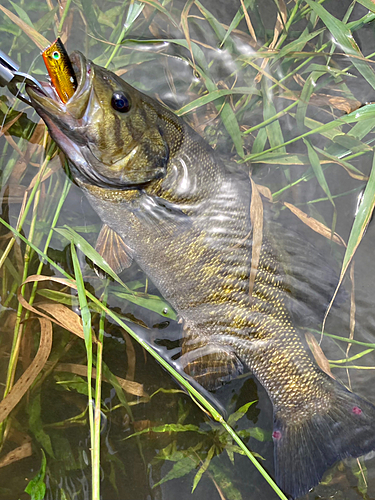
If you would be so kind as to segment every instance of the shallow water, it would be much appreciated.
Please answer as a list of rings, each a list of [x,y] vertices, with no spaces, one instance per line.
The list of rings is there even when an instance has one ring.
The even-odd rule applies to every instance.
[[[143,384],[143,392],[149,396],[164,388],[150,399],[125,393],[126,401],[120,399],[112,385],[103,382],[102,406],[101,491],[103,500],[189,499],[218,498],[235,499],[278,498],[247,458],[236,453],[234,467],[223,446],[221,425],[208,419],[162,368],[117,326],[109,321],[105,328],[104,361],[114,375]],[[164,102],[176,110],[197,98],[207,85],[207,75],[219,88],[248,87],[249,104],[239,103],[236,96],[227,100],[235,111],[242,132],[285,108],[299,95],[313,69],[307,63],[295,79],[286,77],[283,86],[270,87],[308,57],[301,54],[292,62],[288,58],[272,59],[260,83],[253,84],[264,59],[253,56],[265,40],[272,40],[277,14],[275,3],[270,0],[266,2],[250,2],[250,17],[258,37],[258,45],[251,46],[246,21],[242,20],[232,38],[233,44],[220,49],[218,38],[198,9],[192,6],[189,21],[189,32],[195,48],[196,71],[187,48],[171,41],[185,39],[185,34],[162,13],[156,14],[147,6],[125,35],[133,40],[172,39],[168,42],[136,43],[117,52],[110,67],[120,71],[129,83]],[[43,382],[12,411],[2,453],[4,457],[30,437],[33,454],[0,469],[0,500],[29,499],[24,489],[40,469],[43,448],[47,456],[46,499],[91,499],[90,446],[86,387],[83,376],[62,370],[61,364],[86,365],[86,354],[83,342],[62,328],[54,325],[54,341],[50,362],[60,365],[44,375]],[[310,168],[306,145],[300,140],[287,147],[287,153],[304,155],[304,164],[294,164],[284,167],[254,159],[252,165],[253,179],[276,193],[274,209],[280,222],[315,244],[339,272],[344,250],[308,229],[280,203],[287,201],[331,228],[334,213],[331,203],[314,175],[307,181],[297,182]],[[332,79],[328,73],[321,78],[307,109],[308,118],[324,123],[374,99],[374,90],[334,43],[326,29],[302,49],[311,52],[328,42],[324,55],[311,61],[316,64],[328,64],[338,71]],[[355,316],[349,277],[344,283],[348,298],[330,312],[325,331],[347,338],[350,332],[350,313],[355,319],[354,339],[374,343],[374,226],[371,222],[355,257]],[[273,475],[272,406],[264,390],[251,374],[246,374],[216,390],[214,397],[228,415],[250,401],[255,401],[235,429],[259,429],[261,440],[247,437],[248,446],[263,457],[262,465]],[[82,17],[77,6],[72,6],[65,25],[69,34],[66,44],[68,51],[80,50],[98,64],[104,65],[113,49],[93,39],[102,36],[114,43],[119,35],[119,16],[129,8],[127,3],[104,2],[96,5],[96,16],[85,3]],[[23,165],[22,156],[30,147],[29,138],[18,138],[28,123],[23,115],[21,128],[12,127],[10,136],[1,137],[2,217],[15,228],[20,211],[23,193],[37,173],[43,159],[40,147]],[[356,459],[335,465],[317,488],[305,498],[359,499],[375,498],[375,457],[370,456],[360,463],[364,474],[359,473]],[[162,315],[111,295],[109,299],[110,306],[128,318],[147,325],[147,330],[135,323],[127,323],[167,355],[178,351],[182,325]],[[15,276],[21,282],[25,249],[24,243],[16,242],[8,264],[2,272],[1,309],[3,328],[1,339],[1,382],[5,382],[17,306]],[[337,217],[336,232],[347,241],[355,214],[358,196],[365,186],[365,180],[351,177],[338,163],[328,163],[324,173],[334,200]],[[206,105],[186,115],[186,120],[226,158],[238,159],[233,142],[220,114],[224,101]],[[101,223],[79,188],[72,185],[59,217],[58,226],[69,225],[94,245]],[[42,249],[66,178],[58,158],[51,163],[57,168],[42,184],[33,242]],[[371,171],[373,138],[370,132],[354,145],[346,146],[347,136],[338,145],[329,134],[311,136],[312,144],[348,161],[365,175]],[[39,76],[45,73],[40,51],[3,16],[5,29],[0,48],[20,61],[22,70]],[[259,152],[276,144],[281,129],[284,142],[302,133],[294,115],[296,107],[280,118],[280,128],[268,129],[268,137],[257,131],[242,137],[246,155]],[[357,393],[375,403],[375,390],[373,382],[374,354],[370,353],[352,362],[370,369],[333,368],[333,374]],[[40,328],[34,320],[25,330],[17,374],[21,374],[35,355]],[[54,232],[47,255],[73,274],[69,242]],[[224,25],[230,24],[239,7],[223,1],[202,3]],[[78,254],[87,286],[99,298],[105,285],[83,254]],[[185,474],[154,486],[172,470],[173,460],[162,460],[173,451],[188,455]],[[373,24],[369,23],[354,33],[365,57],[374,47]],[[134,263],[120,278],[126,283],[139,281],[151,295],[158,292]],[[197,426],[194,431],[176,433],[151,431],[139,437],[130,437],[135,431],[177,423]],[[328,360],[344,358],[347,344],[324,337],[322,347]],[[192,494],[194,476],[213,445],[216,445],[213,460]],[[325,8],[341,20],[349,9],[350,1],[333,1],[324,2]],[[32,2],[21,4],[36,26],[47,10]],[[289,35],[291,41],[306,28],[311,32],[314,19],[308,24],[303,17]],[[178,20],[184,8],[184,2],[164,3]],[[356,21],[368,12],[358,3],[348,21]],[[33,123],[39,120],[33,111],[18,102],[16,110],[22,110]],[[51,42],[54,38],[51,16],[42,32]],[[27,275],[35,274],[39,260],[33,254]],[[4,227],[0,233],[0,249],[4,251],[8,241]],[[24,235],[30,236],[31,208],[23,227]],[[351,345],[349,357],[361,352],[367,347]],[[47,264],[41,274],[54,276],[57,272]],[[39,287],[60,291],[59,285],[51,283]],[[93,312],[93,326],[98,332],[99,316]],[[365,153],[348,160],[349,151]],[[12,96],[4,91],[6,105],[12,102]],[[206,60],[206,75],[201,74],[203,56]],[[78,305],[73,302],[72,309],[79,313]],[[46,299],[37,295],[36,303]],[[342,76],[338,70],[349,68]]]

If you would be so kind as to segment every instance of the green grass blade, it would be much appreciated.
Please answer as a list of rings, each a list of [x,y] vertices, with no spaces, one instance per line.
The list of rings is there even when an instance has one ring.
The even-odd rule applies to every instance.
[[[242,6],[241,6],[235,15],[226,33],[224,38],[221,43],[221,46],[223,46],[227,40],[233,30],[237,28],[238,25],[243,18],[244,14]],[[246,8],[247,9],[248,9],[250,5],[254,3],[254,0],[244,0],[244,4]]]
[[[327,27],[332,35],[336,40],[338,44],[348,56],[355,56],[350,60],[353,64],[372,87],[375,89],[375,73],[369,64],[365,61],[361,52],[351,33],[346,24],[336,18],[331,14],[320,4],[312,0],[305,0],[313,10],[321,19]]]
[[[97,251],[81,236],[77,233],[70,227],[66,225],[62,227],[53,229],[64,237],[69,241],[74,244],[97,266],[110,276],[114,280],[120,284],[125,288],[129,290],[128,288]]]
[[[375,152],[374,154],[372,168],[369,179],[364,192],[363,197],[354,221],[350,234],[342,265],[341,275],[342,277],[345,273],[357,248],[361,241],[365,231],[373,213],[375,201]]]
[[[212,416],[218,422],[223,426],[253,464],[281,500],[289,500],[276,484],[242,441],[238,435],[227,423],[217,410],[197,390],[156,351],[144,340],[140,337],[132,330],[118,317],[116,313],[104,306],[102,302],[89,292],[82,289],[83,280],[81,280],[80,287],[80,293],[85,292],[87,297],[91,300],[120,326],[133,338],[155,359],[188,391],[192,398],[197,400]],[[67,273],[43,252],[34,245],[30,245],[37,253],[47,260],[50,264],[67,278],[73,280]],[[0,217],[0,222],[14,233],[18,237],[27,242],[27,240],[11,226]],[[78,276],[82,276],[73,243],[72,244],[72,258],[75,253],[74,258]],[[86,318],[86,324],[88,324],[88,318]],[[83,301],[83,305],[88,303]],[[87,316],[85,311],[85,317]]]

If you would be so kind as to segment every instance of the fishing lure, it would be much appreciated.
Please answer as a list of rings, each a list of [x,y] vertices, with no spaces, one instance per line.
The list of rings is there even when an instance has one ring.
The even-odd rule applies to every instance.
[[[77,87],[77,82],[71,62],[63,44],[60,38],[57,38],[42,54],[43,59],[45,64],[53,86],[62,102],[65,103],[72,97]]]

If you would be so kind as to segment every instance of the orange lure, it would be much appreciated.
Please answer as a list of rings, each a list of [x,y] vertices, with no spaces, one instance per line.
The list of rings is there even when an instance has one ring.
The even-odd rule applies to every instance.
[[[51,80],[51,82],[62,102],[65,103],[72,97],[77,87],[77,81],[68,55],[60,38],[57,38],[42,54],[44,62]]]

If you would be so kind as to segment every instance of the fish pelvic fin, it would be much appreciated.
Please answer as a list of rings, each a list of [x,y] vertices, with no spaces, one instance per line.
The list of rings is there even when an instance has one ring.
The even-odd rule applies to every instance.
[[[296,418],[289,419],[282,416],[283,411],[275,411],[273,437],[276,482],[283,491],[294,499],[298,499],[319,483],[325,471],[336,462],[347,457],[359,457],[375,449],[375,406],[350,391],[333,379],[327,376],[325,383],[332,396],[328,410],[323,412],[317,411],[306,418],[296,415]]]

